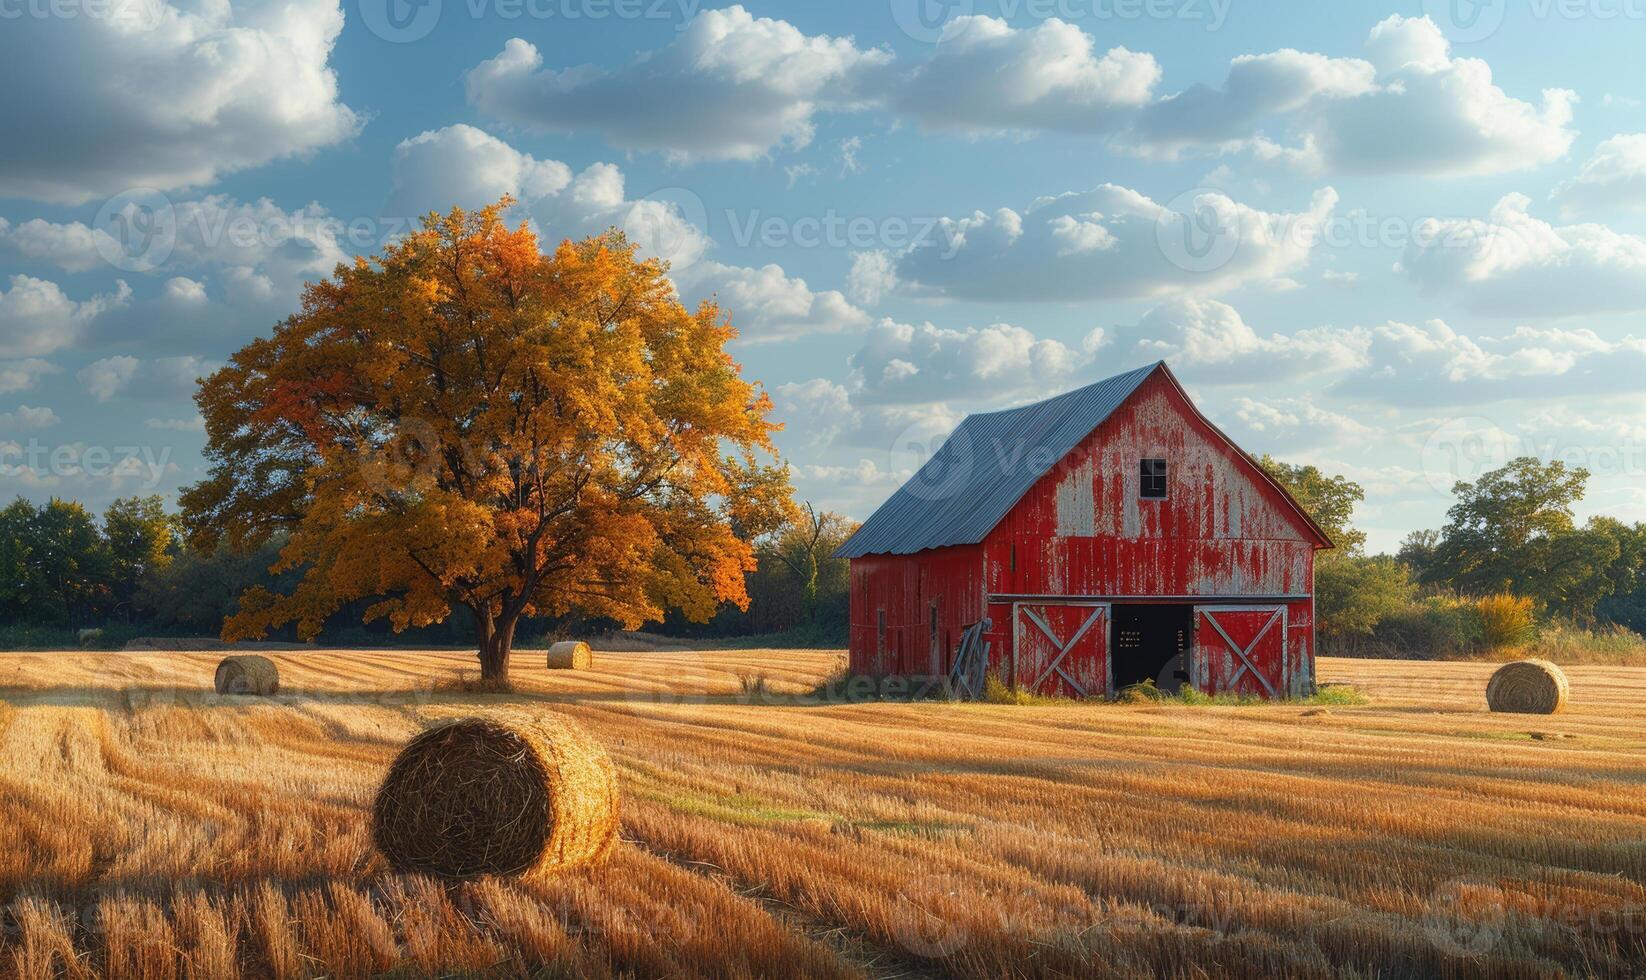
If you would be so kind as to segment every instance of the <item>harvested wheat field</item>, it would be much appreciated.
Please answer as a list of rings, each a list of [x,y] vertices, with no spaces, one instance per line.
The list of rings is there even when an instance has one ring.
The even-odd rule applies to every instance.
[[[281,692],[266,699],[211,694],[218,654],[0,654],[0,895],[5,907],[0,974],[22,976],[335,976],[459,974],[593,976],[1628,976],[1646,966],[1646,669],[1570,667],[1571,705],[1552,718],[1487,713],[1483,692],[1494,665],[1328,660],[1321,678],[1352,682],[1372,700],[1365,706],[819,704],[797,697],[838,667],[838,655],[803,651],[602,654],[588,671],[545,671],[539,655],[516,657],[516,695],[465,694],[445,682],[473,659],[457,652],[276,654]],[[538,706],[575,718],[610,750],[623,794],[621,840],[603,864],[562,874],[453,884],[391,873],[370,842],[372,796],[395,753],[426,724],[502,704]]]

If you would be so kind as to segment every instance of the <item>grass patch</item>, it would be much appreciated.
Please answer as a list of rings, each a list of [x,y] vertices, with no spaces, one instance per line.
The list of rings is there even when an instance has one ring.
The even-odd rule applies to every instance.
[[[1096,699],[1081,701],[1069,698],[1040,695],[1009,688],[992,675],[986,682],[984,699],[987,703],[1032,706],[1071,706],[1083,704],[1166,705],[1254,707],[1265,706],[1349,706],[1369,704],[1369,698],[1347,685],[1324,685],[1314,695],[1298,698],[1265,699],[1256,695],[1227,693],[1207,694],[1186,686],[1175,693],[1164,691],[1149,681],[1122,689],[1113,702]]]
[[[857,820],[817,810],[780,804],[744,793],[706,795],[675,792],[663,789],[642,788],[632,791],[635,796],[664,805],[677,812],[729,824],[748,827],[800,823],[826,823],[837,832],[865,832],[936,840],[958,834],[970,834],[974,828],[968,824],[940,821],[867,819]]]
[[[1069,698],[1040,695],[1011,688],[992,675],[986,678],[983,700],[991,704],[1005,704],[1025,706],[1071,706],[1079,703]]]
[[[840,823],[842,818],[819,811],[782,806],[744,794],[708,796],[683,794],[641,789],[634,794],[641,798],[660,803],[676,811],[728,823],[747,826],[815,821],[815,822]]]

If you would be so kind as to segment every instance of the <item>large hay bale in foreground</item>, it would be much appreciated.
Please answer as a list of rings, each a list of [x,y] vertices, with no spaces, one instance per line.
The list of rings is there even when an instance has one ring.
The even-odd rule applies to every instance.
[[[592,650],[587,643],[580,641],[561,641],[551,645],[547,652],[547,668],[554,669],[587,670],[592,664]]]
[[[216,670],[214,683],[217,694],[270,696],[277,693],[279,686],[278,670],[274,662],[265,657],[256,655],[235,655],[222,660]]]
[[[615,842],[619,824],[616,773],[605,750],[575,722],[551,714],[525,718],[470,718],[442,724],[415,737],[396,758],[379,790],[374,805],[373,841],[396,870],[455,878],[496,875],[539,874],[600,860]]]
[[[1556,665],[1545,660],[1529,659],[1506,664],[1494,673],[1487,686],[1487,699],[1490,710],[1494,712],[1533,714],[1552,714],[1563,710],[1569,697],[1569,684],[1564,672]]]

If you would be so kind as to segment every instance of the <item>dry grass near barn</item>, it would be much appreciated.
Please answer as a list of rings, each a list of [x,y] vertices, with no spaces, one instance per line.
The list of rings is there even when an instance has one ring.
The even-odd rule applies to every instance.
[[[1151,705],[1018,706],[891,703],[821,706],[792,703],[839,664],[826,652],[602,653],[589,671],[550,671],[521,654],[512,695],[434,688],[470,661],[457,653],[273,654],[283,683],[276,698],[219,698],[208,693],[219,654],[0,654],[0,976],[361,976],[379,972],[573,976],[1470,976],[1631,975],[1646,959],[1646,668],[1571,667],[1571,708],[1554,717],[1488,715],[1483,705],[1491,665],[1328,660],[1321,679],[1353,682],[1372,703],[1336,708]],[[455,886],[390,873],[370,845],[370,807],[377,782],[403,741],[432,721],[522,702],[573,715],[610,748],[624,793],[622,839],[605,865],[542,880],[486,880]]]

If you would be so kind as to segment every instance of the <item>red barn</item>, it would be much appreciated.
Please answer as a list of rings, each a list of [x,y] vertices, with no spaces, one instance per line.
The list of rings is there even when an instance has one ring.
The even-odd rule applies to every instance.
[[[1270,697],[1309,693],[1314,683],[1313,556],[1332,542],[1289,493],[1198,411],[1163,361],[1029,406],[969,416],[914,476],[872,515],[836,555],[851,559],[850,662],[855,674],[917,676],[949,673],[962,631],[987,617],[990,671],[1020,691],[1100,698],[1147,679],[1170,691],[1187,682],[1203,692],[1232,692]]]

